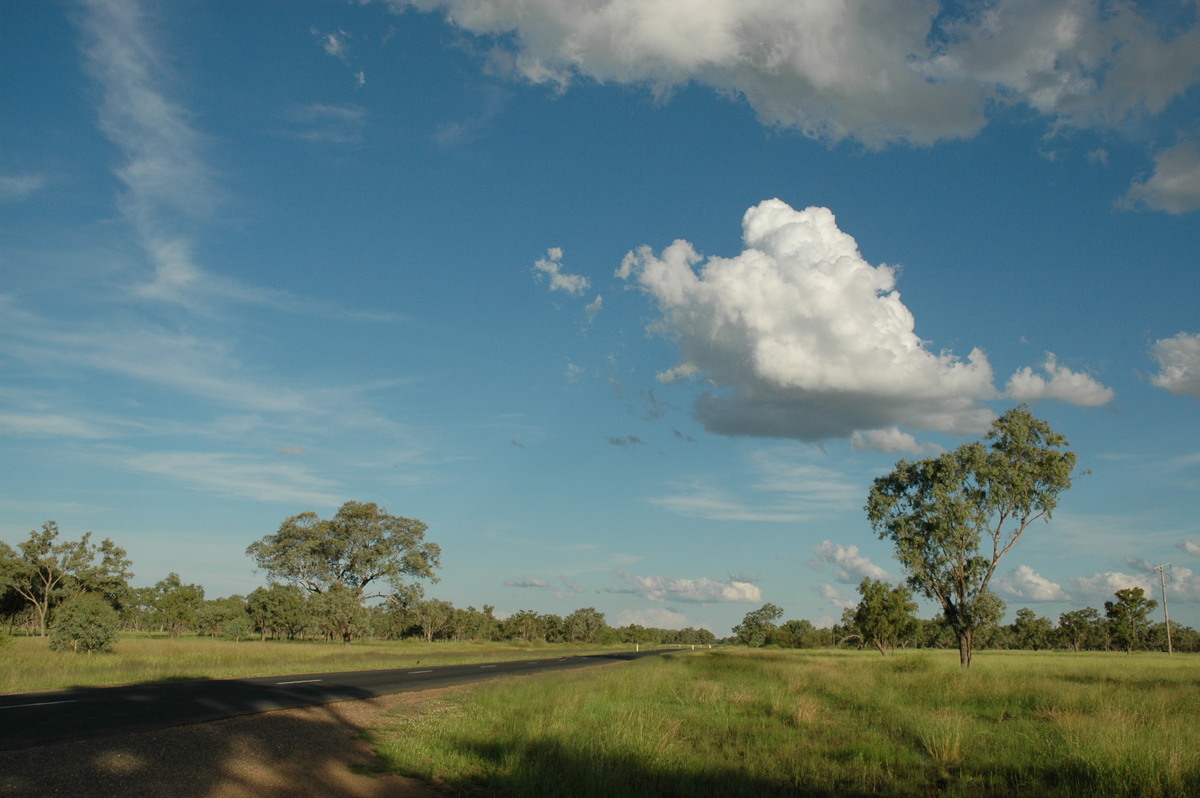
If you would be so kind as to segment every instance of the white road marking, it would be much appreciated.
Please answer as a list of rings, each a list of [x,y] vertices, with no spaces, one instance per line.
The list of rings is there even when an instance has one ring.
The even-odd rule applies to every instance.
[[[323,679],[309,679],[307,680],[302,680],[286,681],[275,683],[278,685],[284,685],[299,684],[321,682]]]
[[[407,674],[418,674],[431,673],[433,670],[417,670],[413,671],[408,671]]]
[[[0,709],[9,709],[29,707],[61,704],[78,702],[77,700],[71,699],[69,700],[62,700],[42,702],[13,705],[2,707]]]

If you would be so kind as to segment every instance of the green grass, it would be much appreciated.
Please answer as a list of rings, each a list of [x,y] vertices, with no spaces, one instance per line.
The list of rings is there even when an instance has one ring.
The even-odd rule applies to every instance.
[[[441,704],[435,711],[411,717],[397,716],[373,734],[385,768],[467,793],[527,796],[756,796],[771,795],[998,796],[1014,794],[1060,796],[1200,796],[1200,661],[1191,656],[984,652],[969,672],[959,672],[956,652],[900,652],[887,659],[863,652],[761,652],[725,650],[642,660],[608,668],[505,681],[473,688]]]
[[[0,651],[0,693],[6,694],[81,686],[100,686],[204,678],[232,678],[299,673],[409,667],[415,664],[429,666],[594,653],[615,648],[558,644],[552,646],[515,643],[426,643],[418,640],[358,642],[348,645],[307,641],[235,641],[188,636],[179,638],[141,633],[123,633],[110,652],[84,655],[50,651],[47,639],[32,637],[11,638]]]

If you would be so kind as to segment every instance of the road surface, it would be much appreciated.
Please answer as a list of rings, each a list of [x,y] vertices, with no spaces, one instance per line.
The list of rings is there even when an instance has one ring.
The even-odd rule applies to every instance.
[[[76,688],[67,690],[0,696],[0,750],[9,750],[108,735],[140,732],[242,715],[450,686],[511,675],[531,674],[599,665],[664,653],[662,649],[650,651],[456,665],[234,679],[170,682],[101,688]]]

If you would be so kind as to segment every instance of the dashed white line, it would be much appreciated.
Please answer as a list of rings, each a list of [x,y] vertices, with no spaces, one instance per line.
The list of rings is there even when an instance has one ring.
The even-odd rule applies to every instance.
[[[286,681],[275,683],[278,685],[286,685],[299,684],[321,682],[323,679],[309,679],[307,680],[300,680]]]
[[[420,670],[408,671],[407,674],[412,675],[416,674],[420,674],[431,673],[432,670],[427,669],[425,670]]]
[[[75,703],[77,700],[71,699],[69,700],[62,700],[31,703],[0,707],[0,709],[11,709],[29,707],[52,705],[70,703]]]

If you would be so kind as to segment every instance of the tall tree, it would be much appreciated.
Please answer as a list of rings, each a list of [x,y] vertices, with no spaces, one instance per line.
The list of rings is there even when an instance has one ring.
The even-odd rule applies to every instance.
[[[917,623],[914,615],[918,606],[913,602],[911,589],[903,585],[894,587],[882,581],[864,578],[858,588],[862,600],[854,610],[854,627],[864,638],[866,642],[872,644],[886,657],[890,650],[917,630]]]
[[[598,643],[609,629],[603,613],[591,607],[577,609],[562,619],[562,626],[563,634],[569,642]]]
[[[742,644],[753,647],[760,647],[766,644],[776,629],[776,623],[783,615],[783,609],[772,603],[768,603],[755,610],[748,612],[744,617],[742,623],[732,629],[734,634]]]
[[[167,577],[155,584],[153,621],[176,638],[187,631],[196,631],[204,601],[205,590],[202,586],[194,584],[183,584],[179,573],[171,572]]]
[[[1135,647],[1142,647],[1147,629],[1147,615],[1158,606],[1158,602],[1145,596],[1144,588],[1139,587],[1120,589],[1115,592],[1115,601],[1106,601],[1104,606],[1113,641],[1126,649],[1127,653],[1132,653]]]
[[[433,569],[440,566],[440,546],[423,541],[427,526],[421,521],[391,515],[373,503],[346,502],[330,520],[321,519],[316,513],[306,512],[284,520],[277,533],[265,536],[248,547],[247,552],[268,575],[269,580],[297,584],[314,594],[326,594],[336,586],[360,606],[363,601],[388,595],[385,586],[394,594],[405,596],[406,601],[420,596],[422,588],[411,579],[436,580]],[[339,616],[348,621],[342,630],[343,642],[350,643],[352,613],[340,612]],[[336,604],[344,604],[340,596]]]
[[[891,539],[912,588],[941,605],[946,620],[957,638],[962,668],[970,667],[977,630],[981,622],[978,606],[1002,557],[1009,552],[1033,521],[1050,518],[1060,494],[1070,487],[1076,454],[1063,448],[1069,443],[1023,405],[1008,411],[995,421],[983,442],[969,443],[943,455],[914,462],[901,460],[892,472],[874,481],[866,507],[869,521],[881,539]]]
[[[1070,611],[1060,614],[1058,629],[1067,644],[1077,653],[1086,645],[1094,643],[1101,620],[1098,610],[1090,606],[1083,609]]]
[[[91,532],[85,532],[79,541],[59,541],[60,531],[55,521],[43,523],[42,529],[30,531],[29,539],[18,544],[19,554],[6,545],[0,550],[0,579],[34,608],[41,636],[46,636],[51,607],[68,596],[84,592],[99,592],[112,603],[127,587],[131,565],[124,550],[107,538],[99,545],[91,543]]]
[[[1010,628],[1013,645],[1019,649],[1039,650],[1049,647],[1053,638],[1053,625],[1050,619],[1038,616],[1034,611],[1027,608],[1021,608],[1016,611],[1014,621]]]

